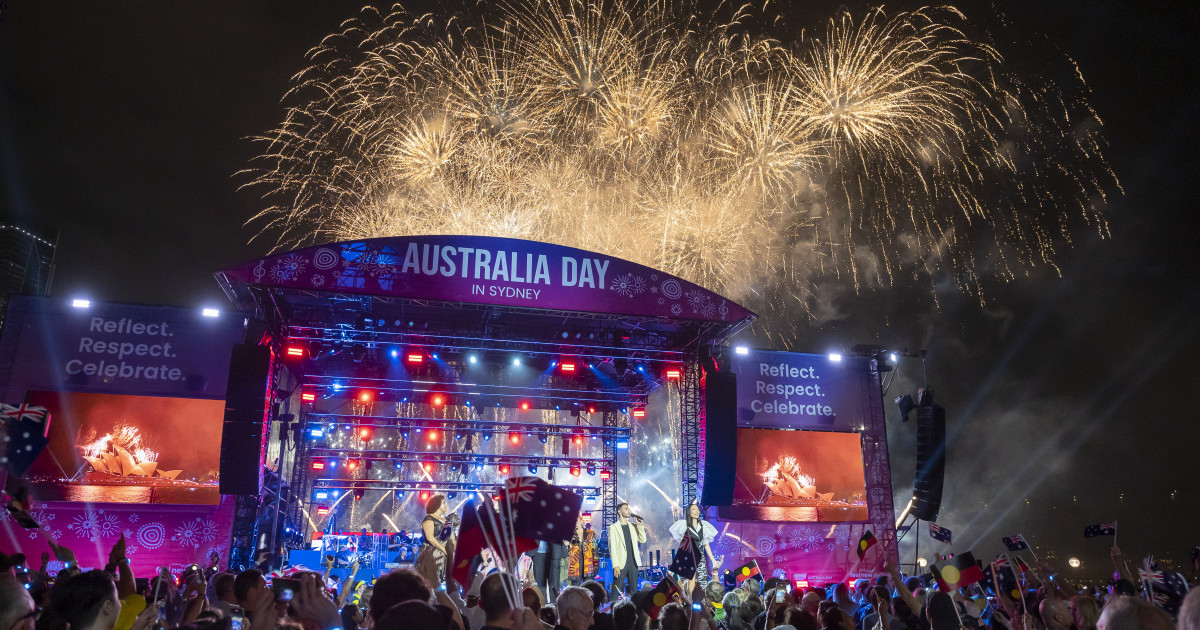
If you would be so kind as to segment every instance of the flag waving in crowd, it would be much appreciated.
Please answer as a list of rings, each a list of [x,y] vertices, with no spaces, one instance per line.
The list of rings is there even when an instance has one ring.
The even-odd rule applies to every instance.
[[[1015,534],[1012,536],[1002,538],[1002,541],[1009,551],[1018,551],[1028,549],[1028,545],[1022,534]]]
[[[860,539],[857,550],[858,560],[862,561],[867,551],[878,542],[870,530],[866,530]]]
[[[959,554],[945,562],[936,564],[931,566],[931,571],[938,584],[939,590],[948,593],[959,588],[971,585],[984,579],[984,574],[970,551]]]
[[[930,536],[936,540],[949,544],[952,542],[952,534],[951,530],[940,526],[933,522],[929,522]]]
[[[755,560],[751,560],[734,571],[736,584],[740,586],[747,579],[759,577],[761,574],[758,564]]]
[[[1117,530],[1117,522],[1113,521],[1085,527],[1084,534],[1085,539],[1099,536],[1116,536]]]

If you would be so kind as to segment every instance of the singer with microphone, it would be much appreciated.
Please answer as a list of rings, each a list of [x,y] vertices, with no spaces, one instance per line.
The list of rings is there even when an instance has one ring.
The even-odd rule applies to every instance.
[[[638,590],[638,560],[640,556],[639,544],[646,544],[647,538],[642,518],[632,514],[628,503],[623,502],[617,508],[618,520],[609,526],[608,531],[609,548],[614,574],[614,587],[620,588],[623,580],[625,595],[630,596]],[[636,523],[629,521],[632,516]]]

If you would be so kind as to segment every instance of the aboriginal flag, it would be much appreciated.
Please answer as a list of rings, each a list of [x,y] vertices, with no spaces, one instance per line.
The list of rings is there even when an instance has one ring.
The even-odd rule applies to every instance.
[[[681,596],[682,592],[674,580],[666,575],[641,601],[639,605],[645,610],[651,619],[657,619],[660,609],[667,604],[672,603],[677,595]]]
[[[870,530],[866,530],[860,539],[857,550],[857,554],[860,561],[863,559],[868,549],[875,545],[877,541]]]
[[[734,570],[734,574],[736,582],[739,586],[748,579],[753,578],[761,578],[761,572],[755,560],[751,560],[739,568]]]
[[[931,570],[941,591],[948,593],[959,588],[984,580],[984,573],[977,563],[971,552],[964,552],[943,563],[932,565]]]

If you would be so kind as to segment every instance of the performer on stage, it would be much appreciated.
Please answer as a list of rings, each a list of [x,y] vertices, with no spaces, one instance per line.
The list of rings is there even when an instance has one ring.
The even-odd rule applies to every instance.
[[[717,530],[708,522],[702,519],[700,507],[697,503],[692,503],[689,507],[685,518],[677,521],[671,526],[669,531],[676,542],[681,541],[685,535],[692,540],[692,549],[696,551],[696,577],[702,587],[706,586],[718,563],[713,561],[714,557],[709,543],[717,536]],[[681,580],[680,585],[684,592],[690,592],[693,587],[692,580]]]
[[[447,556],[452,553],[453,546],[456,542],[452,527],[446,527],[447,523],[446,515],[449,510],[444,494],[435,494],[426,501],[426,515],[421,523],[425,543],[418,555],[416,566],[417,572],[436,588],[443,581]]]
[[[618,507],[618,520],[609,526],[608,531],[609,547],[614,577],[614,587],[620,587],[624,581],[624,589],[627,596],[637,592],[638,582],[638,563],[640,556],[640,545],[647,541],[645,529],[640,516],[633,516],[637,523],[629,521],[632,515],[628,503],[622,502]]]

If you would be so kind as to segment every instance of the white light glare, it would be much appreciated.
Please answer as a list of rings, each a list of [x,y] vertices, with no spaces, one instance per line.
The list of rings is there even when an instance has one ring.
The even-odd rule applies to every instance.
[[[749,348],[743,345],[739,345],[734,348],[736,355],[749,355]]]
[[[202,315],[205,317],[215,318],[219,316],[220,310],[213,308],[202,308]]]
[[[519,358],[514,358],[512,362],[514,366],[520,366],[521,364],[521,359]]]
[[[75,308],[90,308],[90,300],[84,299],[73,299],[71,305]]]
[[[839,353],[829,353],[828,358],[831,362],[842,362],[842,355]]]
[[[894,364],[898,362],[898,354],[894,352],[893,352],[889,354],[889,357],[890,361]]]

